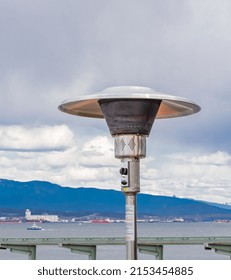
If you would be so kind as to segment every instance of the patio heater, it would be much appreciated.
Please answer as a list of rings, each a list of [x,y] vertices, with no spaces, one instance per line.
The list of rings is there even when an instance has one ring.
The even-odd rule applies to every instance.
[[[115,157],[121,160],[121,166],[120,170],[121,178],[121,189],[125,196],[126,200],[125,214],[126,218],[126,255],[128,260],[137,260],[137,239],[136,196],[140,191],[140,159],[145,158],[146,154],[146,137],[148,137],[155,119],[171,118],[190,115],[200,111],[200,107],[195,103],[183,98],[160,93],[150,88],[137,86],[122,86],[120,87],[113,87],[107,88],[101,92],[93,95],[86,95],[73,100],[66,100],[59,106],[59,110],[69,114],[86,117],[97,118],[105,118],[111,134],[114,139],[114,149]]]

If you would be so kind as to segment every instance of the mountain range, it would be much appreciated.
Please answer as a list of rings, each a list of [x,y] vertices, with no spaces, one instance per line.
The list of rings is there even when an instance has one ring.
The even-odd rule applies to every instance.
[[[20,182],[11,180],[0,179],[0,216],[4,213],[15,213],[22,214],[28,207],[34,214],[43,212],[66,215],[88,215],[96,213],[109,216],[124,216],[125,200],[123,193],[119,191],[90,188],[79,188],[63,187],[59,185],[43,181]],[[218,204],[214,205],[210,203],[189,199],[173,197],[142,194],[138,194],[137,199],[138,216],[175,217],[182,217],[190,219],[208,220],[215,219],[231,219],[231,207],[225,208]]]

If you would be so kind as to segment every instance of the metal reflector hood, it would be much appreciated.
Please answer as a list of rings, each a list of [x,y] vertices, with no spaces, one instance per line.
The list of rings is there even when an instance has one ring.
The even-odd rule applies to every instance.
[[[121,87],[113,87],[107,88],[101,92],[97,93],[97,94],[81,96],[75,99],[66,100],[58,107],[62,111],[74,115],[87,117],[98,118],[103,118],[105,117],[101,109],[99,102],[100,100],[117,99],[121,100],[126,99],[138,99],[157,100],[161,101],[158,111],[155,117],[157,119],[171,118],[184,116],[189,115],[196,113],[200,111],[200,106],[193,102],[189,100],[179,97],[160,93],[150,88],[145,87],[133,86],[123,86]]]

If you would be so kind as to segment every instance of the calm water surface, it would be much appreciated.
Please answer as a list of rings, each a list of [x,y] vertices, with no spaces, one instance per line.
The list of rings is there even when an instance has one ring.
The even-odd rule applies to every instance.
[[[29,224],[24,223],[20,224],[0,224],[0,238],[9,237],[20,238],[31,237],[45,238],[70,237],[125,237],[125,224],[83,224],[79,225],[76,223],[49,223],[41,224],[44,230],[40,231],[30,231],[26,230]],[[231,236],[231,223],[155,223],[151,224],[145,223],[140,223],[138,226],[138,237],[162,237],[173,236],[178,237],[187,236],[191,237],[202,236]],[[164,259],[183,259],[187,260],[192,259],[212,259],[223,260],[230,258],[227,256],[214,253],[214,250],[204,250],[204,246],[192,245],[182,245],[178,246],[172,245],[164,246]],[[87,259],[86,256],[71,253],[69,249],[61,248],[57,246],[37,246],[37,259],[49,259],[53,260],[57,259],[61,260],[68,259]],[[97,251],[97,259],[125,259],[125,246],[98,246]],[[8,250],[0,250],[0,260],[15,259],[27,259],[27,256],[19,253],[12,253]],[[143,254],[139,254],[139,259],[153,259],[153,256]]]

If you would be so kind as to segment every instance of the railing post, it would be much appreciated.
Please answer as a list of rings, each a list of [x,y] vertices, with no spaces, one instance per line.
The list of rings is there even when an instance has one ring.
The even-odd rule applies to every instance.
[[[96,260],[96,245],[84,245],[68,244],[62,244],[61,246],[65,248],[71,249],[71,252],[74,253],[86,255],[88,255],[89,260]]]
[[[228,255],[230,258],[231,260],[231,245],[229,244],[216,244],[210,243],[205,245],[205,249],[209,250],[214,249],[215,253],[226,255]]]
[[[12,245],[8,244],[4,244],[4,247],[10,249],[11,252],[26,254],[28,255],[28,259],[31,260],[36,260],[36,245],[17,245],[19,244]]]
[[[163,260],[163,245],[138,245],[138,248],[140,253],[154,255],[156,260]]]

